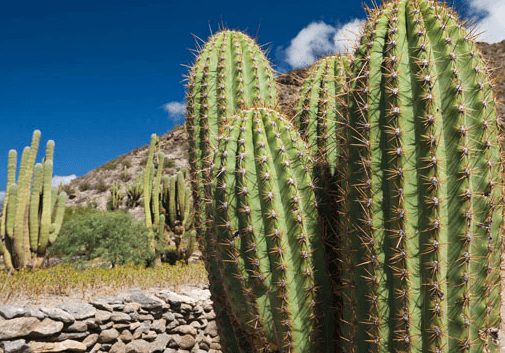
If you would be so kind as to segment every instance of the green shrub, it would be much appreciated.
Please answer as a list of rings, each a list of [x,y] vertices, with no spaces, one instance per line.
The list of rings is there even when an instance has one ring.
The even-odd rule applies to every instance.
[[[133,165],[132,164],[129,158],[124,158],[126,159],[123,159],[121,163],[122,163],[123,167],[129,168]]]
[[[64,262],[71,262],[81,266],[87,262],[98,258],[112,267],[128,263],[141,264],[151,264],[155,255],[149,250],[149,232],[142,222],[134,220],[130,215],[122,212],[111,212],[82,208],[72,208],[65,216],[60,235],[57,240],[49,250],[50,254],[62,257]]]
[[[103,192],[108,191],[109,187],[105,182],[101,181],[96,185],[95,189],[99,192]]]
[[[91,188],[91,184],[87,181],[83,183],[81,183],[79,187],[81,191],[86,191],[90,189]]]
[[[175,166],[175,162],[173,160],[166,158],[165,157],[164,164],[164,168],[171,168]]]

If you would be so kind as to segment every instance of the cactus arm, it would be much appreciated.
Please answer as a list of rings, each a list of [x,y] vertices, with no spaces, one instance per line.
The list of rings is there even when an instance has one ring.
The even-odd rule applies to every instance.
[[[157,167],[156,174],[154,182],[154,187],[152,193],[153,212],[154,218],[154,224],[158,225],[160,223],[159,219],[160,215],[160,207],[159,203],[160,195],[160,188],[162,177],[163,170],[164,166],[164,160],[165,158],[163,152],[158,152],[157,157]]]
[[[168,206],[169,224],[172,229],[174,228],[175,222],[177,219],[177,191],[176,184],[177,180],[176,176],[172,176],[169,180],[170,184],[169,191],[169,200]]]
[[[152,185],[153,161],[155,149],[156,139],[156,134],[152,134],[151,139],[146,166],[144,171],[143,180],[143,187],[145,220],[146,228],[151,229],[153,225],[151,215],[151,209],[150,204]]]
[[[184,176],[182,171],[179,171],[177,174],[176,188],[177,192],[177,210],[178,218],[182,221],[184,221],[184,217],[186,208],[186,201],[190,199],[186,199],[186,188]]]
[[[14,268],[15,263],[13,258],[14,252],[13,246],[14,240],[14,227],[16,210],[18,199],[17,194],[18,190],[18,186],[15,184],[11,184],[8,190],[10,197],[9,203],[4,207],[7,207],[6,220],[6,232],[4,254],[4,261],[8,269],[9,268]]]
[[[9,256],[9,261],[5,260],[6,264],[8,262],[12,269],[12,263],[10,253],[12,250],[9,245],[8,247],[6,242],[11,241],[7,237],[6,221],[7,217],[7,212],[9,201],[9,192],[10,186],[15,184],[16,169],[17,157],[17,152],[14,150],[10,150],[8,156],[8,173],[7,178],[6,193],[3,206],[2,213],[2,217],[0,221],[0,253],[4,253],[4,260]]]
[[[54,215],[54,220],[51,225],[50,233],[48,238],[49,244],[53,244],[60,232],[63,221],[65,210],[65,203],[67,199],[67,195],[64,191],[58,195],[56,203],[54,207],[55,208]]]
[[[51,185],[53,166],[52,160],[46,160],[43,165],[43,177],[42,200],[42,209],[40,221],[40,236],[38,240],[38,244],[37,251],[39,255],[43,255],[47,248],[51,225],[52,211],[54,205],[53,200],[53,191]]]
[[[38,245],[40,226],[39,219],[40,215],[39,214],[40,200],[42,192],[43,180],[43,167],[41,163],[37,163],[34,168],[34,175],[33,179],[32,192],[30,202],[30,212],[29,216],[30,234],[30,247],[32,251],[36,251]]]

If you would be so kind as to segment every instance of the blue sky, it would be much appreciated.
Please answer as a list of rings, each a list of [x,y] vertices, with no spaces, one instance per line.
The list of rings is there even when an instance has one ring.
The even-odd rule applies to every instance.
[[[338,0],[313,2],[268,1],[260,0],[250,5],[237,1],[108,1],[85,1],[9,2],[4,4],[0,16],[0,138],[0,190],[5,190],[8,149],[16,149],[20,155],[23,148],[29,144],[34,128],[42,131],[42,139],[37,161],[41,160],[46,141],[52,138],[56,143],[54,176],[81,175],[124,153],[148,143],[152,133],[163,134],[184,119],[184,88],[181,82],[187,70],[182,64],[192,64],[194,57],[190,50],[196,47],[193,35],[206,39],[224,24],[227,28],[244,30],[269,49],[269,56],[277,70],[285,71],[297,66],[305,66],[314,60],[313,52],[334,52],[345,44],[342,27],[356,30],[360,20],[366,18],[361,3],[371,5],[373,1]],[[505,6],[501,0],[459,0],[450,3],[481,20],[489,43],[505,40]]]

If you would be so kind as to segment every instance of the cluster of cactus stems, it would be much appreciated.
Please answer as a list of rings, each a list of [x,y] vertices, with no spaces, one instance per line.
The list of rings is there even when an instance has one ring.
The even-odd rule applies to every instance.
[[[0,253],[3,253],[4,261],[7,268],[15,269],[40,266],[44,258],[47,246],[55,241],[59,233],[63,219],[66,197],[66,192],[59,193],[56,187],[51,187],[52,174],[53,168],[54,141],[50,140],[47,142],[46,155],[42,163],[35,163],[41,135],[40,131],[34,130],[31,146],[24,149],[21,159],[17,184],[16,177],[17,151],[13,150],[9,151],[7,186],[0,228]]]
[[[122,185],[118,182],[116,182],[111,185],[110,191],[109,189],[110,193],[108,200],[107,206],[109,210],[118,210],[123,202],[124,196],[124,191]]]
[[[193,214],[193,206],[191,200],[191,189],[186,186],[186,181],[187,173],[185,169],[170,177],[164,176],[161,188],[161,205],[164,210],[166,224],[169,231],[167,235],[175,241],[176,251],[179,258],[187,263],[189,257],[193,253],[196,236],[196,231],[193,226],[194,215]],[[181,248],[182,239],[185,238],[185,249]]]
[[[193,225],[194,213],[193,205],[191,201],[191,189],[185,185],[185,181],[187,176],[185,171],[180,171],[171,177],[163,176],[163,170],[166,159],[163,152],[159,151],[159,139],[156,134],[152,134],[146,165],[142,178],[142,191],[145,214],[145,224],[152,232],[151,247],[154,252],[157,248],[157,242],[163,242],[162,247],[169,244],[173,240],[176,245],[176,250],[180,258],[186,262],[192,253],[196,236],[196,232]],[[138,197],[138,182],[136,181],[129,190],[133,199]],[[180,249],[181,240],[186,236],[186,249]],[[156,168],[153,160],[156,154]]]
[[[126,185],[126,205],[129,207],[135,207],[139,205],[143,194],[143,174],[139,174],[135,179],[134,181]]]
[[[191,178],[200,238],[205,257],[224,350],[231,352],[450,352],[498,352],[496,341],[500,323],[500,272],[503,224],[500,136],[489,74],[470,33],[447,5],[428,0],[392,0],[369,12],[369,17],[354,55],[325,56],[312,67],[302,89],[293,127],[276,111],[271,69],[258,47],[243,34],[227,30],[214,35],[202,49],[189,75],[187,127],[190,139]],[[246,98],[249,89],[255,92]]]

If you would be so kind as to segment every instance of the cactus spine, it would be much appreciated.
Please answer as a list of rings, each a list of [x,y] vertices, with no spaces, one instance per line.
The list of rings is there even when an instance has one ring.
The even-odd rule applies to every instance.
[[[386,3],[380,9],[372,11],[354,61],[349,119],[347,192],[342,197],[343,215],[341,225],[343,264],[343,352],[497,352],[499,348],[492,341],[500,322],[500,263],[503,209],[501,196],[500,157],[495,106],[484,63],[468,32],[446,6],[434,1],[399,0]]]
[[[222,278],[227,300],[237,321],[243,325],[253,337],[258,349],[277,349],[283,352],[333,352],[333,319],[331,313],[331,299],[315,207],[314,184],[311,180],[308,156],[304,155],[306,148],[292,125],[276,112],[265,108],[257,108],[240,112],[226,126],[216,154],[212,189],[213,195],[214,230],[206,233],[206,243],[213,243],[216,251],[208,255],[216,258],[221,265],[220,272],[214,276]]]
[[[31,147],[25,147],[20,165],[18,184],[15,183],[16,167],[16,153],[13,149],[9,153],[7,192],[5,200],[0,231],[3,242],[3,250],[4,260],[8,268],[20,268],[40,266],[45,254],[48,245],[55,240],[59,232],[63,218],[66,196],[64,192],[57,194],[57,189],[51,187],[52,171],[52,158],[54,151],[54,142],[49,140],[47,144],[46,155],[43,163],[34,165],[40,138],[40,131],[36,130],[33,135]]]

